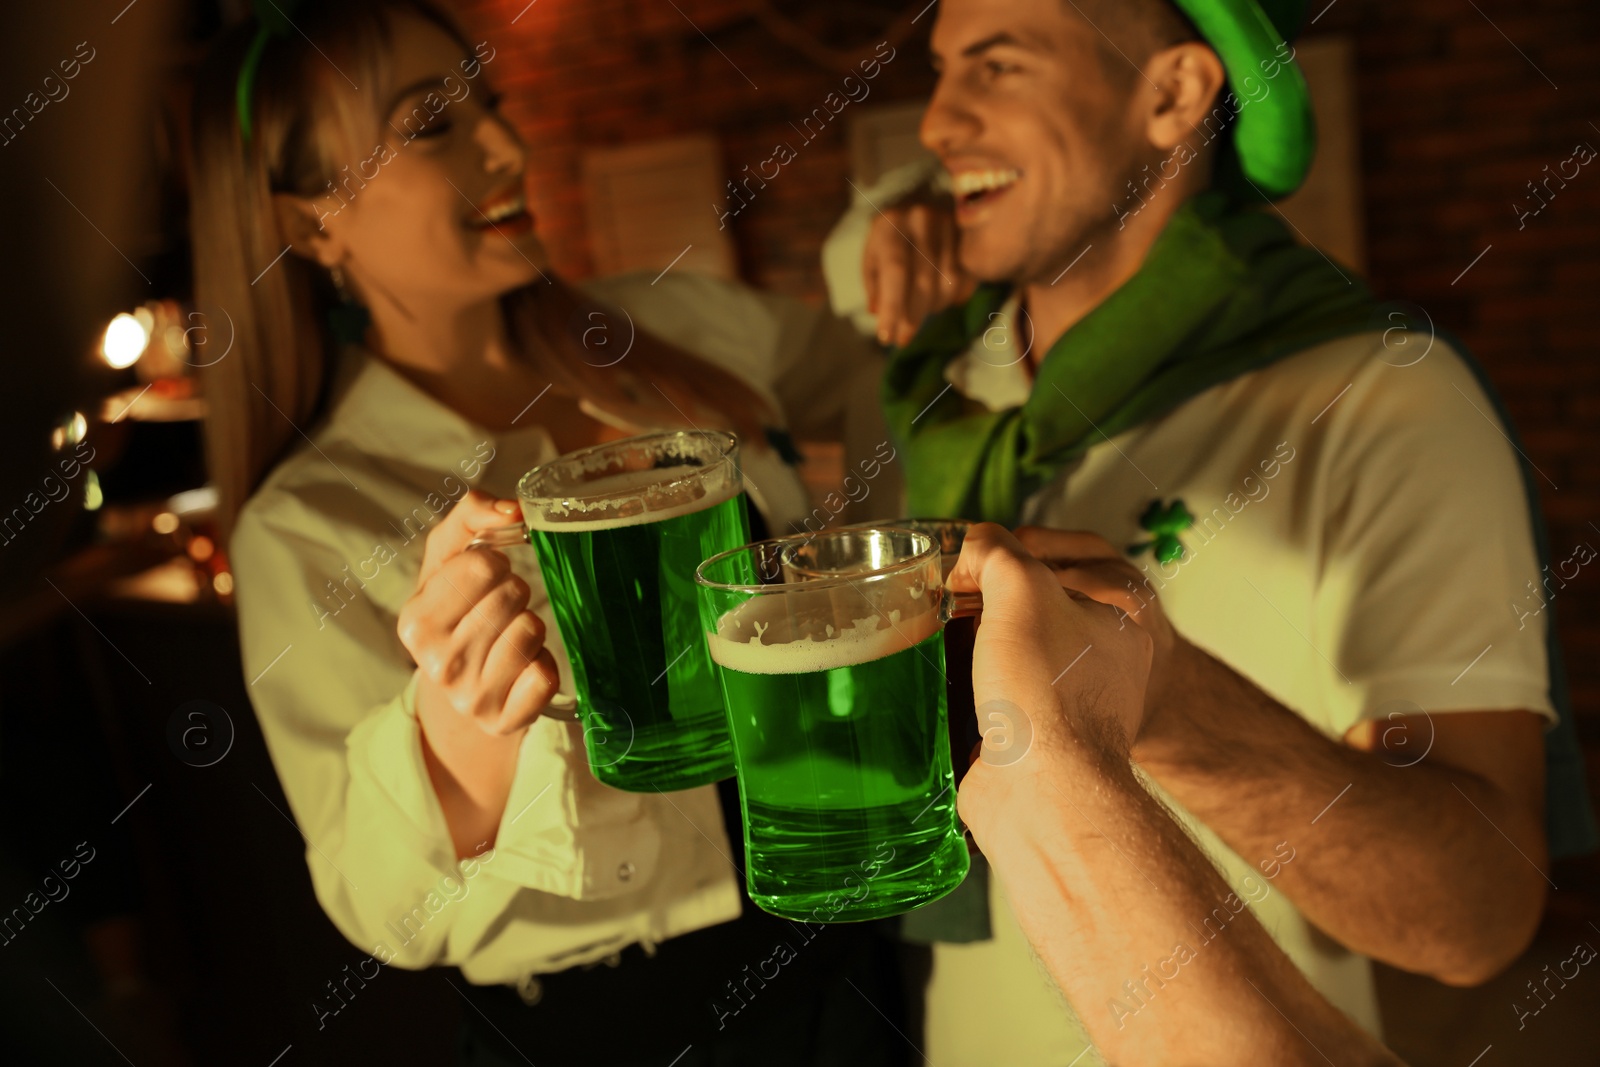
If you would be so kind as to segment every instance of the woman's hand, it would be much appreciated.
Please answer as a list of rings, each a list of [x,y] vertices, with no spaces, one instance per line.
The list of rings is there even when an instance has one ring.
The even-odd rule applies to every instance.
[[[1006,808],[1011,786],[1030,782],[1030,767],[1049,773],[1065,760],[1103,765],[1109,761],[1126,763],[1129,749],[1140,728],[1152,651],[1152,638],[1140,627],[1128,625],[1117,610],[1058,584],[1055,575],[1002,526],[985,523],[971,527],[948,584],[956,592],[982,591],[985,606],[977,630],[973,662],[974,697],[981,725],[991,712],[1023,718],[1016,726],[1032,735],[1021,758],[992,759],[982,754],[964,779],[957,802],[963,818],[974,827]]]
[[[977,282],[961,268],[959,256],[959,232],[954,219],[953,204],[946,198],[905,201],[879,210],[872,221],[863,255],[863,273],[869,311],[877,317],[877,339],[882,345],[902,346],[912,339],[925,317],[970,297]]]
[[[507,556],[493,549],[466,549],[473,537],[520,514],[516,501],[498,501],[476,490],[469,492],[428,535],[417,590],[399,612],[398,635],[420,669],[416,702],[425,724],[447,710],[489,735],[506,736],[520,732],[540,714],[559,687],[559,671],[545,646],[545,625],[528,607],[530,587],[512,572]]]

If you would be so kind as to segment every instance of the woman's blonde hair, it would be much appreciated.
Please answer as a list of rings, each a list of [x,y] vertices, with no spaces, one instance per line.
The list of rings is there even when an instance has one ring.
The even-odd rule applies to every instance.
[[[411,15],[437,26],[460,44],[464,58],[473,56],[472,45],[449,14],[427,0],[339,0],[302,6],[292,13],[298,33],[269,40],[249,94],[251,137],[243,136],[236,102],[239,74],[258,29],[255,19],[234,27],[217,42],[197,78],[194,107],[191,223],[197,308],[209,326],[207,342],[220,347],[231,323],[231,348],[200,370],[207,405],[205,443],[209,474],[219,493],[218,522],[226,539],[241,508],[265,475],[313,426],[326,407],[336,351],[325,322],[340,298],[321,267],[287,251],[272,200],[276,192],[312,198],[326,192],[345,160],[336,158],[356,138],[329,136],[327,132],[366,130],[375,117],[349,114],[336,103],[349,97],[330,89],[346,76],[374,89],[386,83],[393,17]],[[566,326],[582,298],[557,281],[537,300],[530,286],[501,298],[512,338],[527,342],[537,337],[554,357],[537,367],[566,394],[639,410],[651,405],[587,363]],[[745,434],[760,433],[766,406],[742,381],[642,333],[632,356],[669,399],[691,392],[703,402],[700,409],[735,413],[720,422]],[[669,409],[660,422],[675,421]]]

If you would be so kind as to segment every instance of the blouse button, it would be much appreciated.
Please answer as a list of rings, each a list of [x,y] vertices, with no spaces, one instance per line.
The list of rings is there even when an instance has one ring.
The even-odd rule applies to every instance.
[[[619,866],[617,872],[617,877],[620,882],[626,882],[630,881],[635,871],[635,869],[631,862],[623,861]]]
[[[537,1005],[542,999],[543,992],[542,983],[535,974],[529,973],[518,982],[517,989],[519,995],[525,1004],[532,1006]]]

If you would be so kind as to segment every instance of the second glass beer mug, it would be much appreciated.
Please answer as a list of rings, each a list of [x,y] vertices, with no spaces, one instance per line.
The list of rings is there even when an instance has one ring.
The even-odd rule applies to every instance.
[[[955,782],[958,789],[983,740],[975,710],[972,673],[972,664],[978,616],[974,614],[959,614],[948,621],[943,632],[948,729]],[[847,529],[862,529],[877,526],[890,526],[927,534],[940,549],[942,560],[942,576],[947,584],[973,522],[958,519],[902,518],[887,522],[854,524]]]
[[[937,547],[928,536],[905,529],[841,530],[756,543],[706,560],[698,570],[701,616],[712,658],[720,668],[743,806],[749,897],[763,909],[785,918],[818,922],[864,920],[899,914],[944,895],[962,882],[970,862],[957,820],[946,721],[941,628],[949,613]]]
[[[736,437],[719,431],[674,431],[631,438],[570,453],[527,472],[517,487],[528,531],[480,538],[491,545],[531,539],[570,661],[591,769],[598,780],[617,789],[638,792],[682,790],[726,779],[735,770],[721,696],[697,617],[694,572],[704,558],[748,541],[749,532]]]
[[[978,639],[978,612],[959,614],[944,624],[944,695],[950,732],[950,766],[955,772],[955,787],[962,788],[962,780],[984,739],[973,703],[973,647]],[[914,530],[932,537],[944,560],[941,570],[947,585],[972,524],[963,518],[898,518],[890,523],[854,523],[845,530],[866,530],[875,526],[893,526],[899,530]]]

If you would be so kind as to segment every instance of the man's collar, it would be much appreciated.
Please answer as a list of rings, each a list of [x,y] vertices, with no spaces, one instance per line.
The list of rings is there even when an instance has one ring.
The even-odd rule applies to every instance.
[[[1021,292],[1012,292],[1000,308],[991,314],[989,323],[966,350],[944,366],[944,376],[960,394],[995,411],[1021,406],[1028,398],[1032,385],[1026,332],[1021,330]]]

